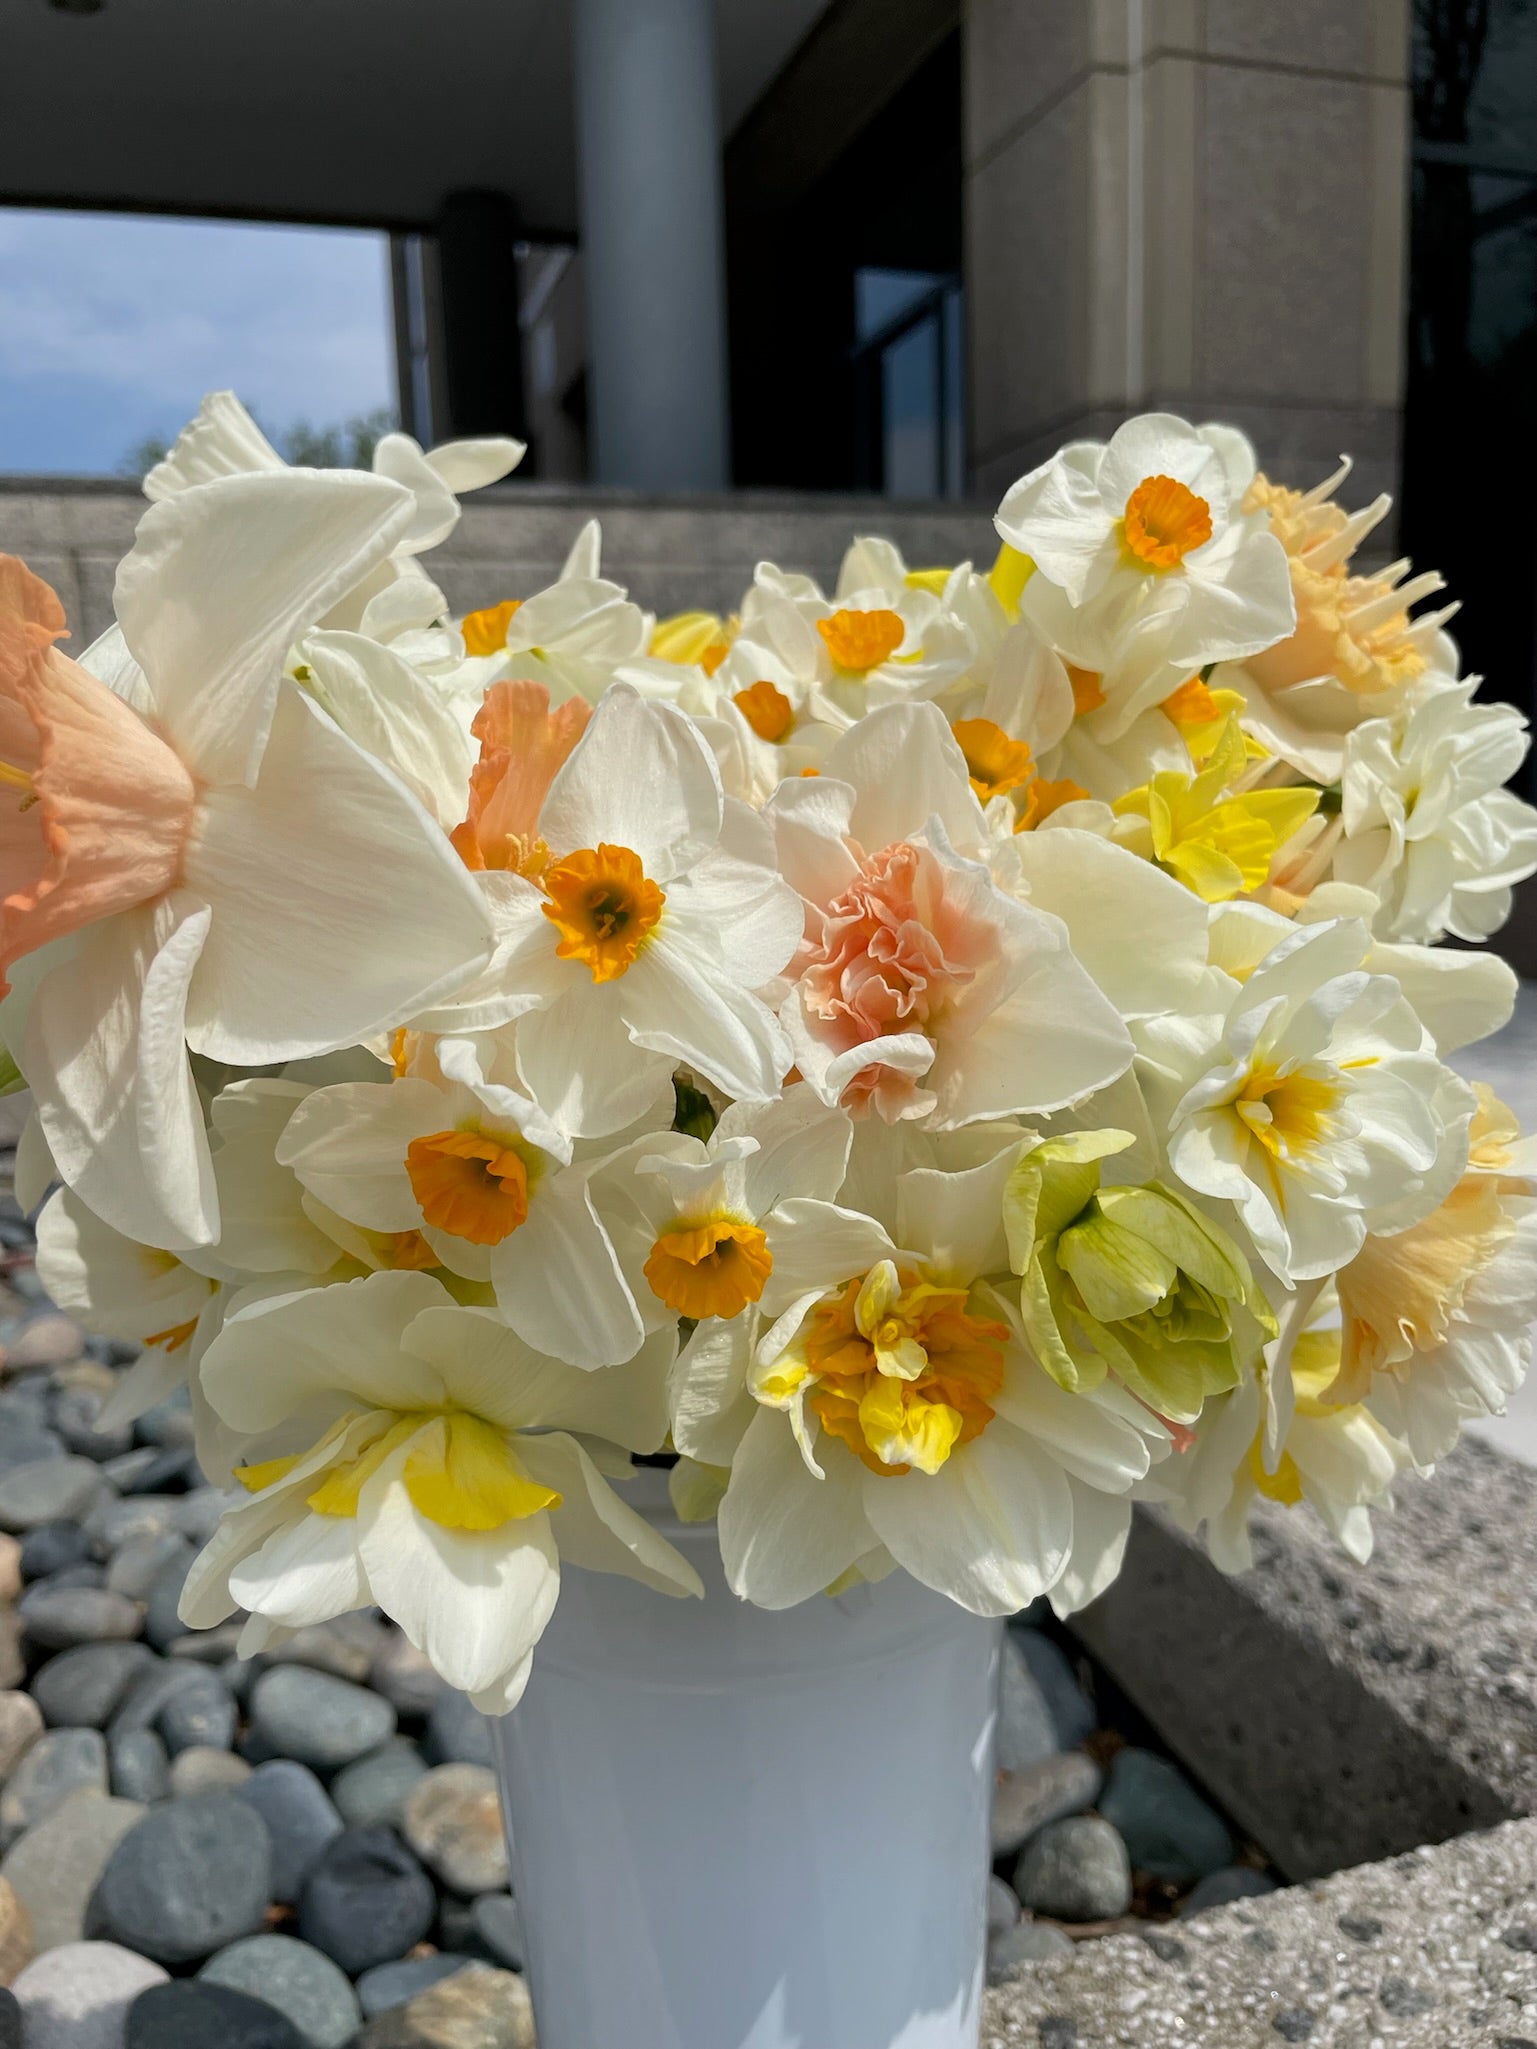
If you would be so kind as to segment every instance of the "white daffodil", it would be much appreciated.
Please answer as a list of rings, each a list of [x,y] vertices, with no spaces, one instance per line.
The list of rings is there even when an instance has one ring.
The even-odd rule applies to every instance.
[[[1476,1085],[1480,1105],[1472,1121],[1469,1169],[1442,1203],[1416,1224],[1391,1236],[1369,1236],[1355,1258],[1336,1275],[1341,1317],[1341,1367],[1328,1399],[1365,1403],[1423,1467],[1448,1453],[1468,1418],[1501,1413],[1531,1367],[1537,1292],[1537,1141],[1521,1138],[1517,1118],[1483,1085]]]
[[[474,884],[421,804],[281,673],[292,640],[389,550],[411,517],[409,495],[381,478],[287,470],[209,483],[150,508],[117,578],[123,650],[109,687],[53,649],[65,623],[54,594],[10,558],[0,559],[0,701],[7,737],[0,970],[46,946],[29,968],[25,1028],[6,1020],[60,1172],[107,1222],[178,1249],[212,1241],[219,1226],[208,1148],[186,1049],[241,1066],[325,1052],[388,1026],[469,977],[490,954],[490,924]]]
[[[1279,1454],[1266,1458],[1266,1401],[1262,1375],[1209,1402],[1194,1430],[1194,1442],[1161,1465],[1140,1492],[1163,1503],[1183,1528],[1202,1531],[1213,1561],[1226,1573],[1246,1572],[1255,1564],[1249,1520],[1260,1498],[1288,1507],[1310,1504],[1350,1557],[1364,1565],[1372,1550],[1371,1508],[1389,1506],[1393,1481],[1410,1465],[1405,1451],[1367,1408],[1332,1396],[1339,1360],[1339,1332],[1308,1330],[1298,1338],[1290,1365],[1296,1400]]]
[[[1007,1274],[1002,1192],[1024,1142],[1003,1133],[991,1158],[959,1172],[920,1166],[890,1185],[895,1236],[869,1214],[798,1198],[781,1204],[775,1269],[760,1306],[773,1321],[759,1340],[747,1376],[750,1418],[730,1458],[730,1478],[718,1511],[722,1555],[733,1590],[766,1608],[790,1607],[880,1553],[976,1613],[1008,1613],[1044,1591],[1068,1608],[1115,1570],[1130,1514],[1124,1496],[1168,1438],[1155,1418],[1112,1384],[1090,1395],[1069,1395],[1034,1362],[1004,1296],[987,1277]],[[740,1393],[708,1352],[680,1373],[673,1404],[675,1441],[692,1456],[723,1464],[711,1414],[741,1411]]]
[[[1021,610],[1069,661],[1093,673],[1124,673],[1128,683],[1117,704],[1106,706],[1105,737],[1112,737],[1139,713],[1160,702],[1206,664],[1256,653],[1291,632],[1296,622],[1286,558],[1262,514],[1243,511],[1242,494],[1254,466],[1246,442],[1226,430],[1198,429],[1171,415],[1151,413],[1126,422],[1107,444],[1076,442],[1018,482],[1006,494],[995,521],[1002,538],[1036,565],[1020,597]]]
[[[1167,1121],[1169,1166],[1190,1191],[1234,1205],[1262,1259],[1288,1285],[1329,1275],[1360,1248],[1369,1230],[1401,1229],[1433,1209],[1459,1177],[1466,1162],[1472,1091],[1437,1060],[1432,1040],[1393,979],[1364,970],[1371,939],[1359,922],[1346,920],[1293,930],[1239,983],[1214,970],[1207,1015],[1181,1019],[1165,1034],[1150,1032],[1171,1068],[1155,1081],[1155,1119]]]
[[[591,1193],[648,1329],[680,1317],[696,1322],[705,1341],[719,1324],[739,1318],[761,1299],[775,1266],[779,1201],[793,1197],[832,1201],[844,1180],[852,1134],[848,1118],[799,1084],[774,1103],[728,1106],[707,1140],[679,1130],[641,1138],[596,1168]]]
[[[1062,924],[1000,891],[978,859],[992,844],[961,753],[937,706],[890,706],[870,715],[835,744],[820,778],[785,783],[768,808],[783,871],[807,905],[806,939],[794,965],[795,983],[780,1009],[801,1074],[825,1101],[892,1119],[922,1118],[943,1126],[1060,1107],[1111,1080],[1130,1063],[1131,1046],[1122,1023],[1071,953]]]
[[[237,1471],[252,1499],[231,1511],[192,1569],[181,1602],[189,1626],[209,1627],[243,1606],[251,1615],[243,1641],[251,1653],[297,1629],[367,1605],[379,1605],[446,1679],[488,1712],[504,1712],[520,1698],[534,1647],[558,1598],[560,1557],[589,1570],[620,1572],[673,1596],[703,1592],[694,1570],[613,1492],[584,1440],[590,1432],[633,1451],[655,1449],[666,1430],[665,1378],[673,1341],[662,1333],[627,1367],[588,1374],[536,1354],[491,1314],[458,1306],[427,1275],[386,1273],[254,1306],[231,1317],[200,1365],[204,1395],[225,1424],[245,1437],[248,1461]]]
[[[527,445],[509,437],[483,437],[445,443],[425,452],[409,434],[391,432],[379,437],[372,454],[372,473],[401,485],[413,499],[412,513],[389,555],[340,598],[322,624],[342,630],[367,630],[366,610],[399,580],[433,594],[432,618],[442,616],[441,594],[413,569],[413,558],[443,543],[460,520],[459,496],[498,481],[519,465]],[[169,452],[144,478],[145,497],[156,503],[226,477],[285,470],[288,466],[232,392],[225,391],[208,394]],[[416,601],[411,591],[392,596],[391,607]]]
[[[588,1189],[591,1164],[573,1164],[572,1139],[520,1088],[511,1044],[445,1039],[419,1053],[410,1070],[389,1081],[343,1083],[306,1094],[276,1141],[276,1158],[326,1210],[374,1234],[396,1235],[426,1248],[417,1265],[436,1262],[469,1281],[490,1283],[503,1316],[529,1345],[579,1366],[607,1366],[629,1359],[641,1345],[646,1328]],[[672,1086],[663,1078],[664,1096],[651,1086],[648,1104],[661,1142],[672,1111]]]
[[[1385,494],[1351,515],[1333,501],[1352,466],[1346,457],[1334,474],[1307,492],[1292,491],[1255,471],[1244,488],[1244,510],[1262,514],[1287,555],[1297,616],[1296,629],[1273,645],[1219,669],[1214,682],[1239,692],[1245,700],[1244,723],[1271,751],[1310,779],[1327,785],[1339,780],[1346,736],[1364,720],[1390,714],[1418,696],[1439,670],[1455,675],[1455,651],[1442,629],[1458,608],[1455,604],[1415,616],[1411,607],[1444,588],[1434,571],[1409,578],[1407,560],[1366,575],[1352,569],[1353,554],[1390,512],[1392,501]]]
[[[578,1137],[605,1136],[633,1121],[662,1077],[681,1061],[736,1098],[758,1102],[774,1096],[792,1057],[775,1017],[758,995],[785,967],[801,934],[801,907],[775,870],[769,835],[751,812],[724,799],[714,756],[686,715],[620,684],[611,689],[548,784],[516,867],[501,875],[496,972],[517,1016],[517,1061],[528,1090],[562,1128]]]
[[[1513,884],[1537,872],[1537,812],[1503,786],[1519,768],[1528,750],[1527,721],[1513,706],[1472,702],[1475,684],[1465,683],[1435,691],[1405,719],[1372,719],[1353,730],[1345,744],[1341,796],[1342,839],[1333,851],[1334,876],[1372,889],[1382,904],[1375,926],[1383,938],[1433,942],[1448,931],[1465,940],[1484,940],[1510,917]]]

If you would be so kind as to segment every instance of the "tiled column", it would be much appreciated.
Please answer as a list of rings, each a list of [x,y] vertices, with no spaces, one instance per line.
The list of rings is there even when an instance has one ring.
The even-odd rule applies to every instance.
[[[1310,484],[1346,449],[1358,460],[1352,500],[1396,487],[1403,366],[1409,110],[1407,0],[966,0],[966,170],[973,466],[980,491],[991,495],[1072,436],[1102,436],[1129,411],[1154,406],[1240,424],[1286,480]]]

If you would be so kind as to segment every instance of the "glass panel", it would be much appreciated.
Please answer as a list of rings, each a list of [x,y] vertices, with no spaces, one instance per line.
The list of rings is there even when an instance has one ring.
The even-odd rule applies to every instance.
[[[930,316],[883,351],[884,488],[889,495],[905,497],[938,496],[942,488],[942,419],[939,404],[940,329],[938,320]]]
[[[349,461],[366,452],[396,403],[388,237],[375,233],[26,209],[0,209],[0,275],[4,280],[4,318],[0,320],[0,472],[138,474],[189,419],[206,391],[233,388],[280,446],[308,450],[308,459]]]
[[[855,328],[857,341],[866,341],[942,283],[941,276],[928,272],[863,268],[855,273]]]

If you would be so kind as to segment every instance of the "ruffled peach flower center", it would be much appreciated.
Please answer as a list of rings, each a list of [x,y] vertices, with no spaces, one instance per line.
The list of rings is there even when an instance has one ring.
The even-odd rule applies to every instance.
[[[71,931],[160,897],[177,882],[197,796],[193,779],[173,749],[106,686],[54,648],[66,629],[63,611],[53,591],[14,557],[0,556],[0,939],[0,994],[13,962]]]
[[[864,858],[857,878],[826,909],[821,937],[801,976],[802,1006],[811,1028],[838,1053],[869,1044],[873,1057],[842,1093],[843,1106],[860,1113],[873,1106],[887,1119],[913,1114],[918,1103],[913,1079],[880,1062],[877,1048],[887,1035],[918,1033],[934,1037],[952,1007],[978,975],[996,941],[992,928],[958,906],[947,892],[946,872],[931,850],[902,841]]]

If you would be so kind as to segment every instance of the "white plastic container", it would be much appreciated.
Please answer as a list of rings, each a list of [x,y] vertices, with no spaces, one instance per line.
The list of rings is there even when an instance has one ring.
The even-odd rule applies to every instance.
[[[968,1615],[902,1574],[779,1614],[741,1604],[724,1585],[713,1525],[684,1527],[671,1520],[661,1474],[645,1472],[630,1493],[701,1571],[705,1601],[671,1601],[625,1580],[568,1568],[522,1704],[495,1726],[540,2049],[976,2049],[983,1968],[993,1735],[1000,1626]]]

